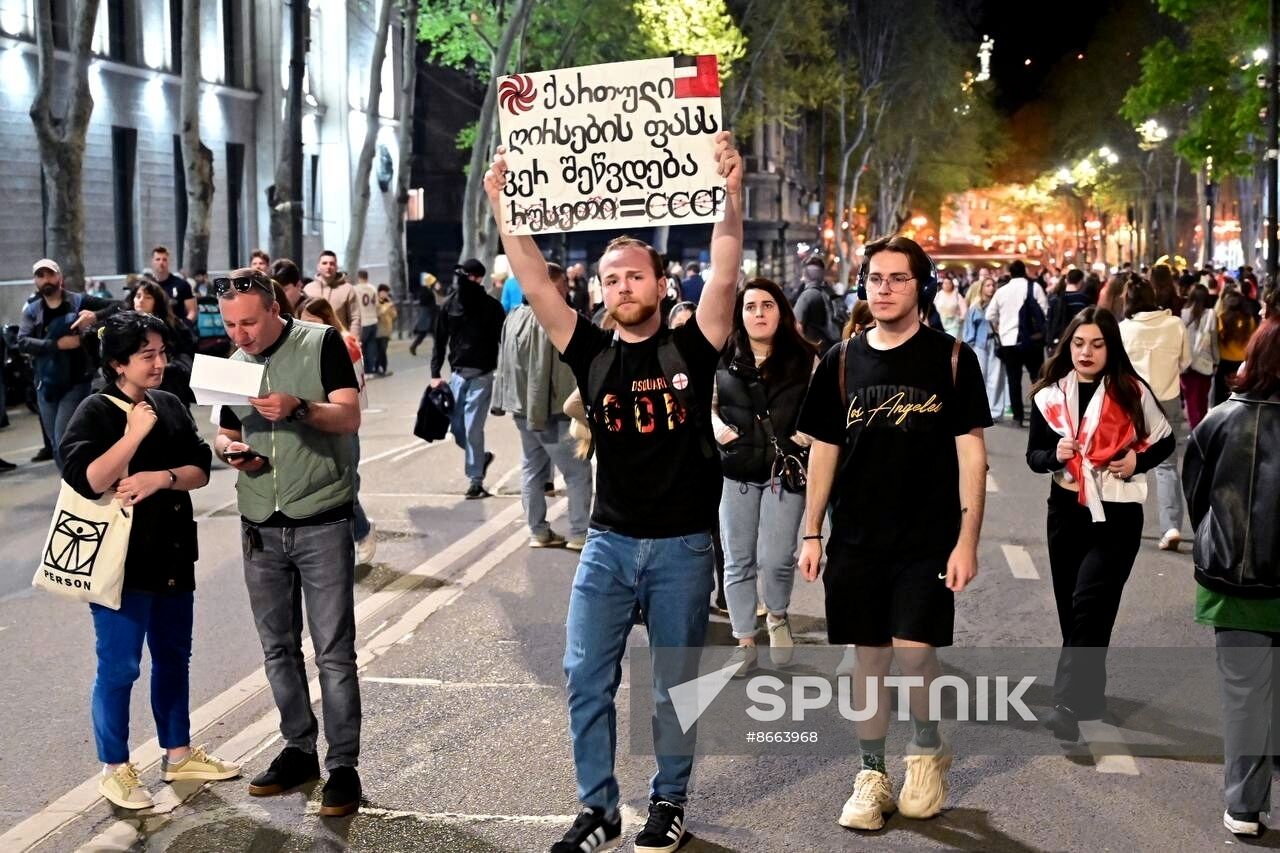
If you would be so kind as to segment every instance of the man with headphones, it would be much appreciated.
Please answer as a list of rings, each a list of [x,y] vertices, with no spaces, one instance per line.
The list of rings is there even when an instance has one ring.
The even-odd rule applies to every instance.
[[[986,457],[983,429],[993,424],[977,357],[969,347],[922,323],[937,290],[937,272],[927,254],[913,240],[894,236],[868,244],[858,281],[859,298],[868,302],[876,326],[826,353],[814,374],[796,428],[814,438],[809,462],[804,535],[799,567],[806,580],[815,581],[821,572],[823,527],[829,501],[833,508],[824,580],[829,643],[856,646],[855,707],[877,707],[871,718],[855,723],[863,764],[838,822],[845,827],[872,830],[884,827],[884,815],[899,809],[906,818],[936,816],[945,802],[952,751],[938,731],[938,714],[929,707],[929,685],[940,673],[935,648],[952,645],[954,594],[964,589],[977,574],[977,551],[984,506]],[[905,781],[896,802],[884,758],[890,711],[889,690],[884,681],[896,656],[902,675],[921,677],[923,685],[910,690],[914,735],[907,751]]]

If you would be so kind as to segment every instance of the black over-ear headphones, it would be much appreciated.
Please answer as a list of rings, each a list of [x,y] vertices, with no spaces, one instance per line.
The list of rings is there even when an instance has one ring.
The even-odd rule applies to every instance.
[[[933,260],[926,254],[929,265],[929,273],[926,279],[917,282],[918,303],[923,308],[933,303],[939,286],[939,276],[937,268]],[[867,278],[869,274],[869,260],[864,257],[857,278],[857,295],[859,300],[867,301]]]

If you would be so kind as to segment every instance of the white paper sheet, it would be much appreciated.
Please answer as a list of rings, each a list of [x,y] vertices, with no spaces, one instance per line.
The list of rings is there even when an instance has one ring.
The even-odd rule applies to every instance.
[[[197,354],[194,359],[190,384],[198,405],[248,405],[248,398],[260,396],[263,380],[264,366],[256,364]]]

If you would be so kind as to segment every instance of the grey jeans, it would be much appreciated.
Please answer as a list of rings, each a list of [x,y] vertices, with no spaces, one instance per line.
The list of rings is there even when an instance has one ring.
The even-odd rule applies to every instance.
[[[777,493],[772,492],[768,484],[749,484],[726,478],[720,506],[720,529],[725,558],[725,592],[733,635],[738,639],[752,638],[756,632],[757,577],[765,606],[772,614],[785,614],[789,608],[796,570],[798,532],[804,511],[804,495],[785,492],[779,485]]]
[[[555,417],[542,432],[530,429],[526,417],[513,417],[522,442],[522,502],[531,534],[542,535],[551,529],[546,519],[546,502],[544,484],[551,481],[552,463],[563,472],[568,495],[569,534],[575,539],[586,540],[593,493],[591,462],[575,457],[576,440],[569,435],[569,419]]]
[[[1182,526],[1184,509],[1183,489],[1178,470],[1178,448],[1175,444],[1175,448],[1168,458],[1159,464],[1154,471],[1157,489],[1158,511],[1161,534],[1171,529],[1180,530]],[[1160,405],[1171,428],[1176,441],[1180,440],[1183,420],[1182,406],[1179,397],[1166,401],[1161,401]]]
[[[351,520],[322,525],[278,528],[260,527],[242,521],[245,578],[255,622],[264,653],[266,674],[281,718],[281,733],[288,746],[315,753],[319,726],[312,710],[301,642],[304,604],[319,676],[327,750],[325,769],[358,765],[361,718],[361,704],[356,668],[354,598],[354,540]]]
[[[1280,640],[1280,634],[1219,628],[1215,632],[1223,712],[1224,774],[1224,792],[1227,810],[1236,814],[1270,811],[1276,710],[1273,694],[1277,686],[1276,669],[1280,657],[1275,652]]]

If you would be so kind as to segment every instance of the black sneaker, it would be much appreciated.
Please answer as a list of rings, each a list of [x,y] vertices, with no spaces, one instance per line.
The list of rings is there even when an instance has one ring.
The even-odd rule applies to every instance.
[[[317,755],[292,747],[286,747],[273,761],[267,770],[252,780],[249,786],[249,793],[253,796],[273,796],[320,778],[320,771]]]
[[[550,847],[550,853],[598,853],[616,848],[620,842],[622,825],[620,815],[610,821],[602,810],[589,807],[584,807],[572,826],[561,840]]]
[[[495,454],[492,452],[486,451],[484,459],[483,473],[487,476],[487,472],[495,460]]]
[[[53,460],[54,456],[51,448],[47,447],[43,447],[36,455],[32,457],[31,462],[36,463]]]
[[[13,470],[17,467],[17,465],[1,458],[0,459],[0,472],[5,472]]]
[[[351,767],[337,767],[330,771],[329,778],[323,789],[320,815],[330,817],[340,817],[350,815],[358,810],[362,793],[361,783],[356,769]]]
[[[484,488],[482,484],[472,484],[468,489],[464,495],[465,499],[470,500],[481,499],[491,497],[491,494]]]
[[[1056,705],[1050,715],[1043,723],[1044,727],[1050,730],[1058,740],[1071,743],[1078,742],[1080,738],[1080,732],[1077,718],[1071,709],[1062,705]]]
[[[672,853],[679,848],[685,836],[683,808],[664,800],[653,800],[650,805],[649,816],[644,828],[635,839],[635,850],[639,853]]]

